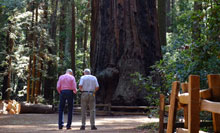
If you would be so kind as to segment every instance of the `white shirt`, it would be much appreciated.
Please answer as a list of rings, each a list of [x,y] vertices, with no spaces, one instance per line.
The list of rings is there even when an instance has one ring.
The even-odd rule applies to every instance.
[[[99,85],[96,77],[92,75],[85,75],[81,77],[80,80],[79,86],[82,86],[83,91],[94,91],[96,87],[99,87]]]

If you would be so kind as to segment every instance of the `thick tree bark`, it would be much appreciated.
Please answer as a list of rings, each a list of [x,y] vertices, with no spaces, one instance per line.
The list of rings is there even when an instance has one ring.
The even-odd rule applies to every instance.
[[[159,30],[160,44],[162,45],[166,45],[166,0],[158,0],[158,16],[159,26]]]
[[[93,0],[92,3],[92,22],[91,58],[92,73],[97,76],[100,84],[100,89],[97,95],[98,102],[111,103],[117,105],[143,105],[147,103],[145,99],[146,90],[144,89],[140,89],[132,83],[132,78],[131,74],[138,72],[145,76],[149,74],[151,65],[161,58],[161,50],[159,42],[158,24],[157,19],[156,1],[152,0],[151,1],[141,0]]]

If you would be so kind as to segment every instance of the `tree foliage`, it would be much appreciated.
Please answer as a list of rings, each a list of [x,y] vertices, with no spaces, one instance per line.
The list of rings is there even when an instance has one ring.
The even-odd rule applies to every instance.
[[[3,77],[8,74],[8,60],[10,56],[12,59],[10,80],[11,99],[24,100],[26,99],[26,91],[28,84],[28,78],[34,67],[36,70],[30,76],[30,84],[34,83],[35,88],[39,80],[41,82],[39,96],[42,102],[42,97],[44,97],[44,93],[47,92],[47,85],[50,84],[52,88],[52,93],[56,91],[56,82],[59,75],[57,74],[63,74],[67,68],[71,68],[70,46],[71,42],[71,27],[71,16],[71,0],[66,0],[64,4],[66,17],[63,24],[65,25],[64,32],[59,32],[60,22],[61,1],[58,1],[58,5],[55,9],[55,1],[51,0],[0,0],[0,61],[0,76],[1,74],[0,83],[0,100],[2,95],[3,81]],[[82,38],[82,40],[86,40],[84,35],[85,27],[87,27],[89,32],[89,23],[85,23],[85,20],[89,20],[90,8],[86,8],[88,5],[88,0],[80,1],[82,0],[75,0],[77,13],[76,20],[77,22],[75,26],[77,29],[76,33],[76,38]],[[88,50],[84,51],[81,42],[77,42],[76,53],[76,63],[77,71],[76,73],[77,81],[82,74],[83,58],[86,54],[86,61],[88,61]],[[6,38],[9,31],[10,33],[10,39],[14,41],[14,47],[12,53],[8,55]],[[60,49],[59,45],[57,44],[61,38],[61,33],[64,37],[65,35],[64,44],[65,49]],[[59,53],[64,52],[63,64],[60,63]],[[50,104],[55,99],[59,99],[56,95],[50,94],[54,99],[44,99],[47,101],[50,100]],[[54,33],[51,32],[51,28],[56,29]],[[33,62],[33,57],[36,57],[36,63]],[[56,19],[54,15],[56,9]],[[36,13],[38,13],[38,17],[36,19]],[[56,22],[54,27],[52,22]],[[86,36],[88,41],[90,36]],[[89,67],[89,63],[86,63],[87,67]],[[53,83],[49,83],[50,78]],[[29,68],[29,64],[31,64],[30,71]],[[50,34],[55,34],[55,38],[53,35]],[[89,41],[85,44],[88,45]],[[34,11],[34,17],[32,16]],[[81,26],[81,29],[77,28]]]
[[[162,46],[163,54],[163,59],[159,61],[154,65],[152,67],[153,71],[152,71],[150,76],[144,78],[138,73],[135,74],[137,78],[136,77],[135,83],[141,87],[145,87],[150,92],[155,94],[146,96],[149,101],[154,104],[157,102],[152,98],[159,97],[159,93],[163,93],[167,95],[171,88],[172,82],[177,80],[181,82],[187,82],[189,74],[200,75],[201,81],[201,89],[207,88],[207,74],[219,74],[220,72],[220,33],[219,26],[220,28],[220,7],[219,2],[205,1],[202,2],[202,10],[194,10],[193,7],[194,1],[177,1],[175,7],[170,15],[176,16],[171,27],[173,32],[167,34],[168,38],[168,42],[167,46]],[[194,23],[199,24],[199,31],[195,31]],[[197,34],[195,32],[199,34],[199,38],[193,38],[193,34]],[[159,77],[160,80],[155,80],[155,77]]]

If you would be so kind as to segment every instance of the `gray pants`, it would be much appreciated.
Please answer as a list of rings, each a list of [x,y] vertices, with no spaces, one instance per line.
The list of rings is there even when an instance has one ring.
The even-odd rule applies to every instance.
[[[81,96],[81,110],[82,122],[82,126],[85,126],[86,124],[87,108],[88,104],[89,105],[90,113],[90,124],[91,126],[95,126],[95,107],[96,109],[95,105],[96,107],[95,99],[95,95],[94,97],[92,93],[84,92],[83,92]]]

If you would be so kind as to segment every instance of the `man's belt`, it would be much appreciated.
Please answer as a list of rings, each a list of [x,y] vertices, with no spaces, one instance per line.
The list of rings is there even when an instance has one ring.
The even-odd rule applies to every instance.
[[[81,91],[84,92],[93,93],[95,91]]]

